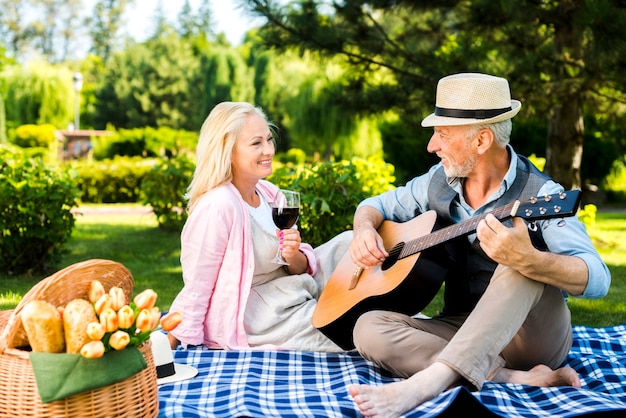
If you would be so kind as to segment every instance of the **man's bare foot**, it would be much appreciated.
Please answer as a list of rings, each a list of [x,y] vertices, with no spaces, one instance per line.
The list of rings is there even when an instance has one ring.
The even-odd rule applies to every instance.
[[[398,417],[425,402],[437,396],[445,390],[457,377],[456,373],[446,365],[436,362],[428,368],[412,376],[408,379],[381,386],[359,385],[350,385],[348,389],[364,418],[391,418]]]
[[[524,384],[526,385],[547,387],[562,386],[572,386],[577,388],[581,388],[581,382],[578,375],[575,370],[569,367],[565,367],[554,370],[545,365],[538,365],[527,371],[504,369],[497,373],[493,380],[495,382]]]

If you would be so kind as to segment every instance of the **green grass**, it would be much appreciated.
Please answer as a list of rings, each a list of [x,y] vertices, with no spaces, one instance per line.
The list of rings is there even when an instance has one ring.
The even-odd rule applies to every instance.
[[[135,293],[148,288],[154,289],[159,295],[158,304],[161,309],[167,310],[182,285],[182,273],[180,265],[180,233],[160,231],[153,215],[99,215],[95,216],[79,216],[72,236],[67,245],[68,253],[64,256],[60,268],[81,261],[94,258],[110,259],[122,263],[131,271],[135,280]],[[573,324],[600,327],[626,323],[626,213],[612,212],[599,212],[595,226],[589,227],[589,232],[612,274],[612,284],[607,296],[597,301],[571,297],[569,302]],[[13,308],[21,298],[41,277],[0,277],[0,310]],[[441,306],[441,295],[424,312],[430,316]]]
[[[67,246],[68,253],[64,255],[60,268],[85,260],[98,258],[107,259],[119,262],[128,268],[132,274],[135,282],[135,294],[150,287],[159,295],[157,303],[162,310],[167,310],[182,285],[182,272],[180,264],[180,233],[166,232],[159,229],[154,215],[99,215],[97,216],[78,216],[75,228]],[[43,277],[8,277],[0,276],[0,310],[13,308],[30,288]]]

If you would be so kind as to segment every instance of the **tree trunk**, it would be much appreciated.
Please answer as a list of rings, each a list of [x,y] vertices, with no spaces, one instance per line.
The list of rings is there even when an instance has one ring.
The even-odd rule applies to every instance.
[[[568,97],[562,97],[563,101],[552,110],[548,126],[545,172],[568,190],[581,187],[581,176],[580,172],[584,137],[584,129],[581,98],[579,94],[575,94]]]
[[[546,163],[545,172],[564,186],[567,190],[581,187],[581,176],[580,171],[584,137],[584,125],[583,121],[582,92],[584,61],[584,49],[583,34],[581,28],[577,26],[573,15],[575,11],[581,7],[581,0],[560,0],[558,4],[558,13],[560,18],[554,26],[554,39],[555,59],[557,63],[552,75],[552,90],[547,93],[553,97],[547,136]]]

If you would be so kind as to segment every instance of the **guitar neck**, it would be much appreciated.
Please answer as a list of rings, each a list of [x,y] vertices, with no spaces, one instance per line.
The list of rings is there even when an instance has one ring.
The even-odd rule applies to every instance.
[[[512,218],[517,206],[520,202],[514,202],[503,206],[499,207],[490,212],[485,213],[448,226],[435,231],[425,236],[411,240],[405,243],[404,247],[400,253],[399,258],[404,258],[420,252],[437,246],[453,239],[467,235],[475,232],[479,222],[485,218],[488,214],[493,214],[499,221],[504,221]]]

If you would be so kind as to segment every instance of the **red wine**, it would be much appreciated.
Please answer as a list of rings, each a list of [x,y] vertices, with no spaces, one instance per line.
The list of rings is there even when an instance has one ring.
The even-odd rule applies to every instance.
[[[298,218],[299,214],[299,208],[283,208],[279,214],[279,208],[272,208],[272,215],[275,225],[280,229],[286,229],[292,227],[296,222]]]

